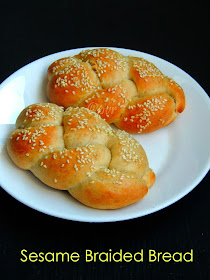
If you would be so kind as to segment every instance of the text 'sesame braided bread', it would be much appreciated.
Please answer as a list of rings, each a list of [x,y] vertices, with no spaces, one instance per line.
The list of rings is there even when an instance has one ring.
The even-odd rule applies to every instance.
[[[61,107],[51,103],[41,103],[28,106],[22,111],[16,121],[16,130],[14,130],[7,142],[7,150],[14,163],[19,167],[30,171],[43,182],[53,188],[61,190],[67,190],[74,197],[81,202],[93,208],[106,209],[113,209],[120,208],[138,201],[146,195],[150,186],[155,182],[155,175],[149,167],[146,155],[140,144],[126,132],[112,129],[107,122],[102,119],[99,115],[86,108],[75,108],[69,107],[66,111]]]
[[[93,49],[84,51],[73,57],[68,57],[57,60],[48,68],[48,77],[47,96],[50,102],[66,107],[85,107],[96,112],[109,123],[113,123],[119,128],[131,133],[148,133],[168,125],[176,118],[177,114],[182,112],[185,107],[185,97],[182,88],[172,79],[166,76],[153,64],[141,58],[125,56],[115,51],[108,49]]]

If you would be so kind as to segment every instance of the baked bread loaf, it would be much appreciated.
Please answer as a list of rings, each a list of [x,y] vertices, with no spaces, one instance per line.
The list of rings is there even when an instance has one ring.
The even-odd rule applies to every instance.
[[[113,130],[107,122],[102,119],[99,115],[86,108],[75,108],[69,107],[64,112],[64,108],[51,103],[32,104],[23,110],[18,117],[16,123],[16,128],[8,139],[7,144],[7,150],[10,157],[17,166],[23,169],[29,170],[44,183],[53,188],[60,190],[66,190],[75,198],[84,204],[91,207],[101,209],[113,209],[120,208],[138,201],[146,195],[150,186],[152,186],[155,180],[155,174],[149,167],[146,155],[140,144],[126,132],[119,130]]]
[[[70,106],[75,107],[85,107],[97,113],[109,123],[113,123],[119,128],[131,133],[148,133],[168,125],[175,120],[176,116],[184,110],[185,106],[185,97],[182,88],[172,79],[166,76],[153,64],[142,58],[124,56],[117,52],[110,49],[93,49],[89,50],[85,50],[73,57],[62,58],[52,63],[48,69],[48,75],[47,96],[50,102],[57,104],[66,108]]]

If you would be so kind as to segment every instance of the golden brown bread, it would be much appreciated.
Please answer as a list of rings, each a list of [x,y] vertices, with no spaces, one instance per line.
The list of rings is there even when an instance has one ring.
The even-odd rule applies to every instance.
[[[74,108],[70,107],[64,111],[64,108],[51,103],[40,103],[31,105],[24,109],[20,114],[16,122],[16,128],[11,135],[7,142],[7,150],[10,157],[17,166],[23,169],[29,170],[44,183],[53,188],[61,190],[67,190],[71,195],[84,204],[91,207],[101,209],[113,209],[120,208],[138,201],[146,195],[149,187],[153,185],[155,180],[155,174],[149,167],[146,155],[140,144],[126,132],[112,129],[107,122],[102,119],[99,115],[86,108]]]
[[[51,102],[66,108],[70,106],[75,107],[85,107],[96,112],[109,123],[113,123],[119,128],[131,133],[148,133],[168,125],[175,120],[176,116],[184,110],[185,106],[185,97],[182,88],[172,79],[166,76],[153,64],[142,58],[124,56],[118,52],[108,49],[92,49],[90,50],[85,50],[73,57],[62,58],[52,63],[48,69],[48,76],[47,97]]]

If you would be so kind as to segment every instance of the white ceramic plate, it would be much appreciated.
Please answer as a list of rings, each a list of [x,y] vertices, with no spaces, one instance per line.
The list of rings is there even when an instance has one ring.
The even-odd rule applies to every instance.
[[[116,48],[111,48],[125,55],[137,56],[142,57],[154,63],[163,73],[172,78],[181,85],[184,90],[186,97],[186,108],[183,113],[179,115],[175,121],[169,126],[147,135],[133,135],[143,146],[147,154],[149,160],[150,166],[156,174],[156,180],[155,185],[151,188],[146,196],[140,201],[130,206],[116,210],[98,210],[87,207],[83,205],[70,196],[67,192],[55,190],[45,185],[28,171],[21,170],[12,163],[7,154],[5,147],[5,143],[9,133],[13,130],[16,119],[22,109],[29,105],[34,103],[47,101],[45,94],[45,90],[47,82],[46,74],[48,66],[55,60],[67,56],[71,56],[78,53],[83,49],[77,49],[56,53],[37,60],[25,66],[13,74],[2,83],[0,87],[0,184],[10,195],[26,205],[41,212],[58,217],[71,220],[91,222],[107,222],[124,220],[143,216],[152,213],[170,205],[189,193],[204,177],[208,171],[210,166],[210,147],[209,143],[210,135],[210,103],[207,95],[197,82],[181,69],[164,60],[148,54],[131,50]]]

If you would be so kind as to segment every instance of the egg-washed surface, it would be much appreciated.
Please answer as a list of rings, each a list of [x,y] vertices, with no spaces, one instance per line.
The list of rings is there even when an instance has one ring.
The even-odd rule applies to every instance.
[[[175,120],[177,114],[182,112],[185,107],[185,96],[182,88],[172,79],[163,74],[154,64],[142,58],[125,56],[113,50],[101,48],[97,49],[85,50],[73,57],[62,58],[52,63],[48,69],[48,77],[47,96],[50,102],[66,107],[85,107],[97,113],[109,123],[113,123],[119,128],[131,133],[148,133],[168,125]]]
[[[138,201],[146,195],[149,187],[153,185],[155,180],[155,175],[149,167],[148,161],[144,150],[138,142],[127,133],[125,131],[113,130],[107,122],[94,112],[86,108],[75,108],[69,107],[65,111],[63,107],[50,103],[40,103],[31,105],[24,109],[20,114],[16,122],[16,128],[11,135],[7,142],[7,150],[10,157],[17,166],[23,169],[29,170],[44,183],[53,188],[61,190],[67,190],[71,195],[84,204],[91,207],[101,209],[114,209],[123,207]]]

